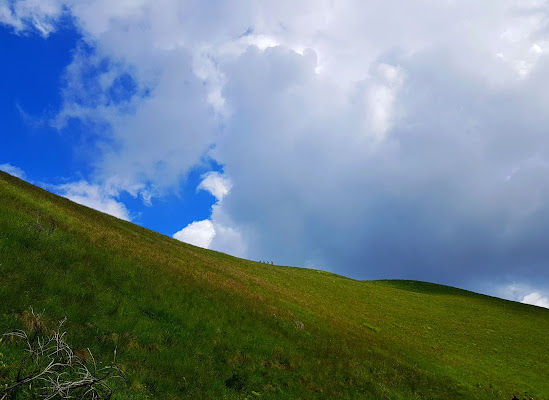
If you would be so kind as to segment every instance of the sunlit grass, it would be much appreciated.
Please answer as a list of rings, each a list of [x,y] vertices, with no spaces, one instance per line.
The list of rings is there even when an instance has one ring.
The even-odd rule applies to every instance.
[[[549,310],[488,297],[442,286],[410,281],[361,282],[319,271],[260,264],[191,246],[67,201],[0,172],[0,332],[23,327],[20,317],[29,306],[44,313],[51,323],[67,316],[68,339],[75,348],[90,347],[96,357],[110,361],[115,346],[127,382],[115,393],[115,399],[179,398],[243,399],[350,398],[399,399],[509,399],[515,393],[549,400]],[[4,342],[0,344],[0,385],[12,379],[20,349]]]

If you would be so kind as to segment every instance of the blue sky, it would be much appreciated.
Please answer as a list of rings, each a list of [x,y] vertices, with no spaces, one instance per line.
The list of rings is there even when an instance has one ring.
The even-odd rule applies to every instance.
[[[549,79],[549,10],[545,2],[509,0],[448,2],[388,0],[382,3],[355,1],[205,2],[139,0],[113,3],[106,0],[0,0],[0,47],[2,51],[0,94],[0,168],[73,200],[187,242],[247,258],[328,270],[358,279],[403,278],[437,282],[549,307],[549,122],[546,83]]]
[[[63,108],[63,89],[67,66],[72,62],[74,53],[79,46],[83,46],[82,36],[70,18],[66,16],[58,21],[59,29],[46,37],[34,28],[16,35],[9,26],[0,26],[0,44],[6,59],[12,61],[0,63],[0,71],[5,78],[0,85],[2,115],[1,126],[3,144],[0,150],[0,161],[23,170],[25,179],[59,193],[65,194],[59,187],[68,183],[92,180],[94,170],[93,165],[100,152],[96,147],[99,136],[95,130],[105,130],[104,126],[83,123],[77,119],[70,120],[60,129],[53,121]],[[171,235],[181,229],[181,225],[208,218],[216,198],[210,192],[196,190],[202,179],[202,175],[209,171],[220,171],[222,167],[212,160],[191,169],[182,177],[176,190],[155,199],[154,208],[126,192],[120,192],[117,198],[128,210],[127,219],[167,235]],[[124,92],[132,92],[132,76],[121,76],[120,82],[108,93],[114,103],[124,98]]]
[[[71,61],[71,53],[80,37],[74,30],[64,30],[46,40],[36,34],[32,34],[26,37],[12,34],[10,29],[2,26],[0,44],[4,55],[1,70],[4,77],[1,83],[1,94],[3,145],[0,151],[2,159],[23,167],[30,176],[43,174],[48,177],[56,176],[72,178],[72,169],[84,169],[86,164],[73,165],[79,162],[73,155],[74,138],[61,135],[47,123],[48,117],[54,116],[61,106],[62,100],[60,88],[63,71]]]

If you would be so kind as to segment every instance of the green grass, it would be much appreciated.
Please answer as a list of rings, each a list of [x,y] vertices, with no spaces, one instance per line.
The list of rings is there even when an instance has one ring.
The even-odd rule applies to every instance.
[[[109,363],[117,346],[117,360],[126,375],[126,384],[119,384],[115,399],[364,399],[511,399],[513,394],[549,400],[549,310],[428,283],[409,281],[385,281],[361,282],[321,271],[261,264],[194,247],[68,201],[0,172],[0,332],[23,327],[21,315],[31,306],[44,314],[51,324],[67,316],[68,342],[75,348],[90,347],[96,358]],[[0,345],[0,385],[11,380],[22,353],[21,348],[4,340]]]

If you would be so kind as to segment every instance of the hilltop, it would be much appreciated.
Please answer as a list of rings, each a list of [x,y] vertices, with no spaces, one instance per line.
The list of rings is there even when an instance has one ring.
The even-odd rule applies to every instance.
[[[0,172],[0,332],[24,327],[23,313],[31,307],[42,312],[50,325],[67,316],[67,340],[76,348],[90,347],[97,359],[109,361],[117,347],[117,361],[127,380],[118,386],[115,399],[300,399],[511,399],[513,394],[538,400],[549,399],[549,310],[438,285],[412,281],[358,281],[321,271],[257,263],[189,245],[74,203]],[[0,345],[0,386],[12,379],[22,350],[4,340]]]

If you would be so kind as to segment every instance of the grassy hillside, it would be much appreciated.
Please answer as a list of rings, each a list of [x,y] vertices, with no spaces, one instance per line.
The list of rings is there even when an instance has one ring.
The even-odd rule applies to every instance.
[[[0,172],[0,332],[24,327],[22,315],[30,306],[44,313],[51,324],[67,316],[68,341],[76,348],[90,347],[96,358],[109,362],[117,346],[117,361],[126,375],[126,384],[119,384],[115,399],[308,399],[511,399],[514,393],[549,400],[549,310],[428,283],[408,281],[362,282],[320,271],[261,264],[194,247],[68,201]],[[0,345],[0,386],[12,378],[22,349],[4,340]]]

